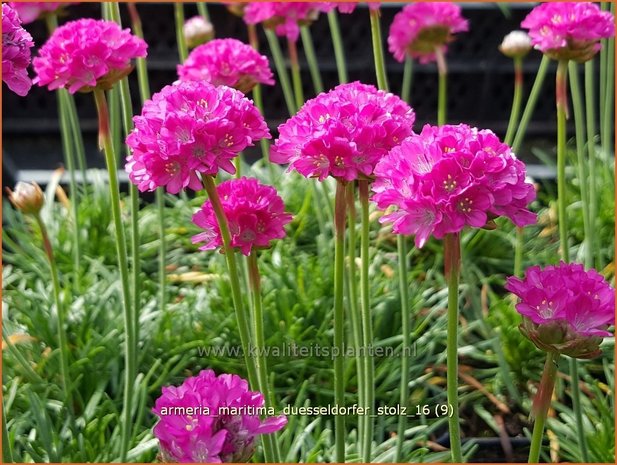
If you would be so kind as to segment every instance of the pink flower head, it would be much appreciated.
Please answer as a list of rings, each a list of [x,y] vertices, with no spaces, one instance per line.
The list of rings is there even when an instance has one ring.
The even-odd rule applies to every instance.
[[[31,87],[32,83],[28,75],[27,70],[31,57],[31,53],[30,49],[34,44],[31,35],[22,27],[20,18],[14,8],[4,2],[2,5],[2,79],[12,91],[21,96],[26,96]]]
[[[289,170],[295,170],[306,177],[315,177],[323,181],[328,175],[348,182],[362,177],[371,178],[377,162],[411,133],[415,117],[413,110],[397,96],[377,89],[373,86],[355,82],[340,85],[327,93],[323,93],[305,103],[297,114],[279,127],[280,136],[271,150],[271,161],[282,164],[289,163]]]
[[[184,64],[178,66],[178,75],[182,81],[197,81],[204,80],[217,86],[224,85],[235,88],[245,93],[249,92],[258,83],[274,85],[273,75],[266,57],[262,55],[252,47],[238,40],[231,39],[218,39],[199,46],[191,52]]]
[[[563,59],[584,62],[590,60],[601,48],[600,39],[612,37],[615,33],[614,17],[611,13],[601,11],[596,4],[589,2],[547,2],[536,6],[521,23],[521,27],[528,29],[532,44],[537,49],[554,59],[559,60]]]
[[[264,407],[264,399],[261,393],[249,390],[248,382],[236,375],[228,374],[216,375],[212,369],[200,371],[198,376],[188,378],[178,387],[172,386],[162,387],[162,394],[156,401],[152,411],[160,418],[153,430],[154,436],[159,440],[162,462],[191,463],[236,463],[249,461],[254,451],[256,437],[261,434],[271,434],[283,428],[288,421],[284,415],[274,416],[270,413],[271,409]],[[262,414],[266,415],[265,419],[259,419]]]
[[[295,42],[298,38],[301,25],[305,25],[309,24],[317,18],[320,4],[312,2],[250,2],[244,9],[244,19],[247,24],[254,24],[263,23],[264,27],[274,29],[278,36],[285,36],[290,40]]]
[[[395,15],[388,37],[389,50],[397,61],[403,62],[406,55],[416,58],[422,63],[428,63],[435,60],[435,50],[439,47],[444,53],[447,49],[447,44],[453,40],[453,34],[460,32],[467,32],[469,23],[461,15],[461,7],[453,2],[417,2],[405,6],[400,12]]]
[[[553,351],[580,358],[591,358],[597,355],[599,351],[598,346],[603,337],[609,337],[613,335],[607,330],[609,325],[614,325],[615,291],[594,268],[586,271],[582,265],[561,263],[559,265],[544,267],[532,266],[526,270],[524,279],[509,276],[505,288],[520,298],[516,308],[523,317],[521,331],[541,349],[547,351]]]
[[[55,13],[60,9],[66,6],[77,3],[78,2],[47,2],[10,2],[11,6],[17,11],[24,24],[28,24],[33,22],[39,18],[51,13]]]
[[[230,179],[220,184],[217,189],[229,226],[231,237],[231,247],[239,249],[244,255],[249,255],[253,248],[269,248],[271,240],[285,238],[284,226],[292,220],[292,215],[285,213],[284,203],[273,187],[261,184],[253,178]],[[212,250],[223,245],[219,226],[211,203],[209,199],[193,217],[193,222],[205,231],[192,237],[193,243],[206,242],[199,250]]]
[[[320,9],[323,12],[327,12],[331,11],[336,8],[340,13],[344,14],[348,14],[352,13],[356,8],[359,2],[353,2],[346,1],[342,2],[322,2]],[[374,10],[378,10],[380,7],[380,2],[368,2],[369,9]]]
[[[501,143],[496,135],[488,130],[479,130],[462,124],[437,127],[426,125],[420,134],[414,134],[392,149],[375,167],[376,180],[372,187],[374,194],[373,199],[381,209],[396,207],[396,211],[382,217],[381,222],[393,222],[393,232],[400,234],[415,235],[416,246],[421,248],[431,235],[442,239],[446,233],[457,233],[467,226],[480,228],[486,225],[487,221],[498,216],[507,216],[519,227],[534,223],[536,218],[526,207],[535,197],[534,186],[525,180],[525,165],[517,159],[506,144]]]
[[[65,87],[70,93],[90,91],[97,87],[106,90],[132,70],[131,60],[137,57],[146,57],[147,45],[143,40],[131,34],[129,29],[121,29],[119,25],[112,21],[88,19],[80,19],[65,24],[57,29],[39,51],[39,55],[33,61],[33,66],[37,75],[33,82],[52,90]]]
[[[271,138],[266,123],[256,107],[240,91],[224,86],[215,86],[203,81],[181,81],[165,87],[144,104],[141,115],[133,118],[135,128],[125,141],[132,150],[125,167],[131,181],[142,191],[151,191],[164,185],[167,191],[174,194],[187,187],[197,191],[203,189],[197,173],[215,176],[220,168],[234,174],[235,169],[231,161],[240,152],[261,138]]]

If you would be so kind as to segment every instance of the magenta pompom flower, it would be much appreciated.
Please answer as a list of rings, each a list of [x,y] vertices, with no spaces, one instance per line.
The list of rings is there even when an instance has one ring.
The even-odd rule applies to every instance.
[[[403,62],[407,54],[423,63],[428,63],[436,60],[435,53],[437,49],[445,53],[447,49],[447,44],[453,40],[453,34],[468,31],[468,22],[461,15],[461,7],[453,2],[417,2],[406,6],[396,15],[390,28],[388,39],[389,50],[397,61]]]
[[[305,25],[309,24],[317,18],[319,11],[320,4],[312,2],[251,2],[243,9],[244,21],[248,24],[254,24],[263,23],[264,27],[274,29],[278,36],[285,36],[290,40],[295,42],[298,38],[301,25]]]
[[[614,17],[611,13],[601,11],[598,6],[590,2],[549,2],[541,4],[534,8],[522,22],[521,27],[528,29],[533,46],[552,58],[558,60],[562,59],[583,62],[590,60],[601,48],[600,39],[612,37],[615,33]]]
[[[54,13],[67,6],[78,2],[10,2],[10,3],[18,13],[24,24],[28,24],[33,22],[39,18],[51,13]]]
[[[274,84],[273,75],[266,57],[262,55],[252,47],[238,40],[231,39],[218,39],[199,46],[192,51],[185,62],[177,68],[180,79],[184,81],[198,81],[203,80],[217,86],[224,85],[238,89],[244,93],[248,92],[258,83],[270,85]]]
[[[21,96],[26,96],[32,85],[32,82],[28,75],[27,70],[31,57],[31,53],[30,49],[34,44],[31,36],[21,25],[21,20],[14,8],[4,2],[2,5],[2,79],[12,91]]]
[[[133,152],[127,159],[126,168],[130,179],[142,191],[151,191],[164,185],[167,191],[174,194],[187,187],[194,190],[202,190],[202,185],[197,173],[215,176],[220,168],[233,174],[236,170],[231,161],[240,152],[261,138],[271,138],[266,123],[256,107],[240,91],[224,86],[217,87],[205,82],[187,81],[173,84],[165,87],[144,104],[141,115],[133,118],[135,129],[125,140]]]
[[[269,248],[271,240],[284,238],[286,234],[283,227],[292,220],[292,215],[285,212],[284,203],[273,187],[261,184],[255,178],[242,178],[229,180],[222,183],[217,187],[223,210],[228,221],[231,238],[231,247],[239,249],[244,255],[249,255],[254,248]],[[212,250],[223,245],[219,226],[211,203],[208,199],[198,212],[193,215],[193,223],[206,231],[192,237],[193,243],[207,242],[199,250]]]
[[[37,75],[33,82],[52,90],[65,87],[70,93],[91,91],[95,88],[106,90],[132,70],[131,60],[137,57],[146,57],[147,45],[143,40],[131,34],[129,29],[121,29],[117,23],[111,21],[88,19],[82,19],[69,22],[56,29],[52,35],[39,51],[39,55],[32,62]]]
[[[162,395],[156,400],[153,412],[160,418],[153,430],[154,436],[159,440],[162,462],[232,463],[247,462],[254,452],[257,435],[274,433],[286,425],[287,419],[284,415],[274,416],[271,408],[264,407],[264,399],[261,393],[249,390],[247,381],[234,374],[216,375],[213,370],[202,370],[198,376],[188,378],[178,387],[170,386],[162,388]],[[259,418],[265,415],[265,420]]]
[[[545,351],[556,352],[578,358],[592,358],[600,354],[598,347],[604,337],[609,337],[613,334],[607,330],[610,325],[614,325],[615,300],[615,291],[598,272],[592,269],[585,271],[583,265],[561,263],[557,265],[544,267],[532,266],[526,270],[524,279],[509,276],[505,288],[520,298],[516,308],[523,317],[523,322],[520,329],[537,347]]]
[[[373,86],[355,82],[340,85],[327,93],[323,93],[305,103],[297,114],[279,127],[280,136],[271,150],[271,161],[282,164],[289,163],[289,170],[295,170],[304,176],[317,178],[321,181],[330,176],[347,182],[360,178],[371,178],[376,163],[391,149],[412,133],[412,128],[415,118],[413,110],[397,96],[377,89]]]
[[[491,130],[479,130],[462,124],[437,127],[426,125],[420,134],[414,134],[395,147],[375,167],[376,180],[372,187],[374,194],[373,199],[381,209],[396,207],[396,211],[382,217],[380,222],[393,222],[393,233],[415,235],[416,246],[421,248],[431,235],[441,239],[446,234],[459,232],[466,226],[481,228],[491,219],[500,216],[505,216],[521,227],[535,222],[536,216],[527,209],[527,205],[536,197],[534,186],[525,180],[525,166]]]

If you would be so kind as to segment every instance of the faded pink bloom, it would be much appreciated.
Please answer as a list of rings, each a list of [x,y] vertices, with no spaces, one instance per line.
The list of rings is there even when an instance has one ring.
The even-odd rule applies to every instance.
[[[228,221],[231,237],[231,247],[239,249],[244,255],[249,255],[254,248],[268,248],[272,240],[284,238],[286,234],[283,227],[292,220],[292,215],[285,212],[285,206],[277,192],[273,187],[261,184],[257,179],[244,177],[240,179],[231,179],[220,184],[217,189],[225,215]],[[223,245],[219,227],[211,202],[207,200],[198,212],[193,215],[193,223],[206,231],[192,237],[193,243],[207,242],[199,250],[212,250]]]
[[[224,86],[215,86],[203,81],[175,82],[165,87],[144,104],[141,115],[133,118],[135,128],[125,141],[133,152],[127,159],[125,170],[129,173],[129,179],[142,191],[151,191],[164,185],[169,193],[176,193],[187,187],[196,191],[203,189],[198,173],[215,176],[220,168],[232,174],[236,171],[231,161],[240,152],[261,138],[271,138],[266,123],[256,107],[240,91]]]
[[[217,39],[195,48],[189,55],[185,63],[177,67],[179,78],[184,81],[198,81],[203,80],[216,86],[223,85],[236,88],[244,93],[248,92],[258,83],[270,85],[274,84],[273,75],[266,57],[262,55],[249,45],[235,39]]]
[[[403,62],[407,55],[417,59],[422,63],[428,63],[436,60],[435,51],[438,47],[445,53],[447,49],[447,44],[454,39],[453,34],[460,32],[467,32],[469,23],[461,15],[461,9],[459,5],[449,2],[417,2],[405,6],[400,12],[395,15],[388,37],[389,50],[397,61]]]
[[[528,29],[532,44],[537,49],[554,59],[559,60],[563,59],[584,62],[590,60],[601,48],[600,39],[611,37],[615,35],[614,17],[611,13],[601,11],[596,4],[589,2],[547,2],[536,6],[521,23],[521,27]]]
[[[248,462],[252,455],[256,446],[255,441],[258,435],[275,433],[287,424],[287,419],[284,415],[272,416],[264,406],[264,399],[261,393],[249,390],[247,381],[234,374],[216,375],[212,369],[200,371],[198,376],[186,378],[180,386],[168,386],[162,388],[162,394],[156,401],[153,411],[160,419],[153,429],[153,434],[159,441],[162,462],[188,463],[235,463]],[[265,413],[266,419],[259,419]]]
[[[188,48],[194,48],[211,40],[214,38],[214,28],[210,21],[207,20],[201,16],[195,16],[185,21],[183,28],[183,32]]]
[[[537,266],[527,268],[524,279],[509,277],[505,288],[520,298],[516,308],[523,317],[522,332],[542,350],[559,352],[573,357],[584,358],[591,358],[597,355],[599,351],[598,347],[602,337],[609,337],[613,334],[607,330],[609,326],[614,324],[615,300],[615,291],[595,269],[585,270],[582,264],[561,264],[548,266],[543,269]]]
[[[30,63],[31,55],[30,49],[34,44],[31,36],[21,25],[21,20],[14,8],[4,2],[2,5],[2,79],[12,91],[21,96],[26,96],[32,86],[32,82],[27,73],[27,68]]]
[[[243,10],[244,20],[247,24],[254,24],[263,23],[264,27],[274,29],[278,36],[284,36],[293,41],[297,41],[301,25],[311,24],[317,17],[319,12],[320,4],[312,2],[249,2]]]
[[[359,3],[357,2],[322,2],[320,9],[323,12],[328,12],[336,8],[340,13],[345,14],[350,14],[355,10]],[[380,2],[367,2],[369,9],[374,10],[378,10],[380,7]]]
[[[415,118],[413,110],[397,96],[377,89],[373,86],[356,82],[340,85],[327,93],[323,93],[305,103],[297,114],[279,127],[279,137],[271,151],[271,161],[282,164],[289,163],[289,170],[295,170],[306,177],[315,177],[323,181],[328,175],[346,181],[372,177],[375,164],[395,146],[412,133],[412,128]]]
[[[129,29],[121,29],[117,23],[111,21],[88,19],[80,19],[65,24],[56,29],[48,40],[39,51],[39,55],[33,61],[33,66],[37,76],[33,81],[40,86],[48,86],[49,91],[65,87],[70,93],[90,91],[97,87],[106,90],[132,70],[131,62],[135,57],[146,57],[147,44],[141,39],[131,34]]]
[[[10,2],[10,4],[18,13],[24,24],[28,24],[33,22],[39,18],[51,13],[55,13],[61,8],[78,3],[79,2]]]
[[[415,245],[421,249],[431,235],[442,239],[445,234],[458,232],[467,226],[480,228],[486,225],[487,221],[498,216],[507,216],[519,227],[534,223],[536,218],[526,207],[536,197],[533,185],[525,181],[525,165],[517,159],[506,144],[501,143],[495,134],[488,130],[479,130],[462,124],[437,127],[426,125],[420,134],[411,135],[379,161],[375,169],[376,179],[372,186],[374,194],[373,199],[382,210],[396,207],[395,211],[382,217],[380,222],[392,222],[394,233],[415,235]]]

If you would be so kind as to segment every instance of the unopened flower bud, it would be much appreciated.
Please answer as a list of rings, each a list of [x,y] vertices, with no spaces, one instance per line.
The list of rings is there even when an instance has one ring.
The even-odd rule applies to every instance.
[[[37,183],[18,182],[15,187],[15,191],[14,192],[7,188],[8,196],[9,199],[14,206],[24,214],[38,214],[40,211],[44,203],[44,196],[43,192]]]
[[[532,47],[530,37],[526,32],[517,30],[518,31],[513,31],[506,35],[499,47],[499,50],[505,55],[510,58],[523,58],[529,53]]]
[[[201,16],[195,16],[186,21],[183,27],[183,32],[188,48],[194,48],[211,40],[214,38],[214,29],[212,24]]]

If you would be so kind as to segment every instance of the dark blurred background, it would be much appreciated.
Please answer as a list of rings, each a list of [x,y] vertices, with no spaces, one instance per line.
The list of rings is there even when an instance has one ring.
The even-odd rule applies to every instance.
[[[463,3],[463,14],[470,24],[469,32],[460,34],[450,47],[447,55],[449,72],[448,85],[448,120],[453,123],[464,122],[483,128],[490,128],[503,137],[510,113],[513,87],[512,61],[501,54],[497,48],[506,33],[520,28],[520,22],[532,7],[533,3],[513,3],[497,5],[492,3]],[[19,179],[34,180],[44,183],[49,176],[47,172],[61,165],[63,159],[61,147],[55,93],[34,86],[27,97],[19,97],[3,87],[3,181],[5,185]],[[148,65],[152,93],[177,79],[175,70],[178,60],[172,4],[140,3],[137,7],[142,19],[145,38],[149,45]],[[375,84],[375,78],[368,11],[362,4],[351,14],[339,15],[350,79]],[[553,147],[555,138],[554,67],[549,70],[525,144],[518,155],[528,163],[539,164],[531,152],[531,147]],[[410,103],[416,112],[416,131],[427,122],[434,123],[436,118],[437,77],[435,64],[423,65],[415,63]],[[322,14],[311,27],[312,34],[325,88],[329,89],[338,83],[331,38],[326,15]],[[85,139],[89,167],[104,167],[104,161],[96,146],[96,117],[94,104],[91,94],[75,94],[76,102]],[[233,37],[248,41],[246,28],[242,20],[228,12],[223,4],[208,4],[209,10],[217,38]],[[387,35],[394,16],[403,7],[402,2],[381,5],[382,29],[386,51],[388,75],[391,91],[400,94],[403,65],[396,62],[387,50]],[[277,128],[288,116],[281,89],[278,85],[264,87],[265,116],[275,137]],[[100,3],[83,3],[67,8],[68,15],[60,19],[61,23],[81,17],[100,17]],[[525,102],[541,58],[540,52],[532,51],[525,61]],[[315,96],[299,39],[301,67],[306,99]],[[44,22],[38,21],[26,26],[38,46],[45,41],[47,34]],[[139,112],[139,98],[136,77],[134,73],[129,77],[135,112]],[[271,56],[263,31],[259,28],[262,53]],[[185,3],[186,19],[198,13],[195,4]],[[532,175],[550,177],[551,173],[539,167],[529,169]],[[130,26],[126,5],[121,5],[124,27]],[[248,159],[260,154],[248,151]],[[282,39],[281,44],[285,52],[287,42]]]

